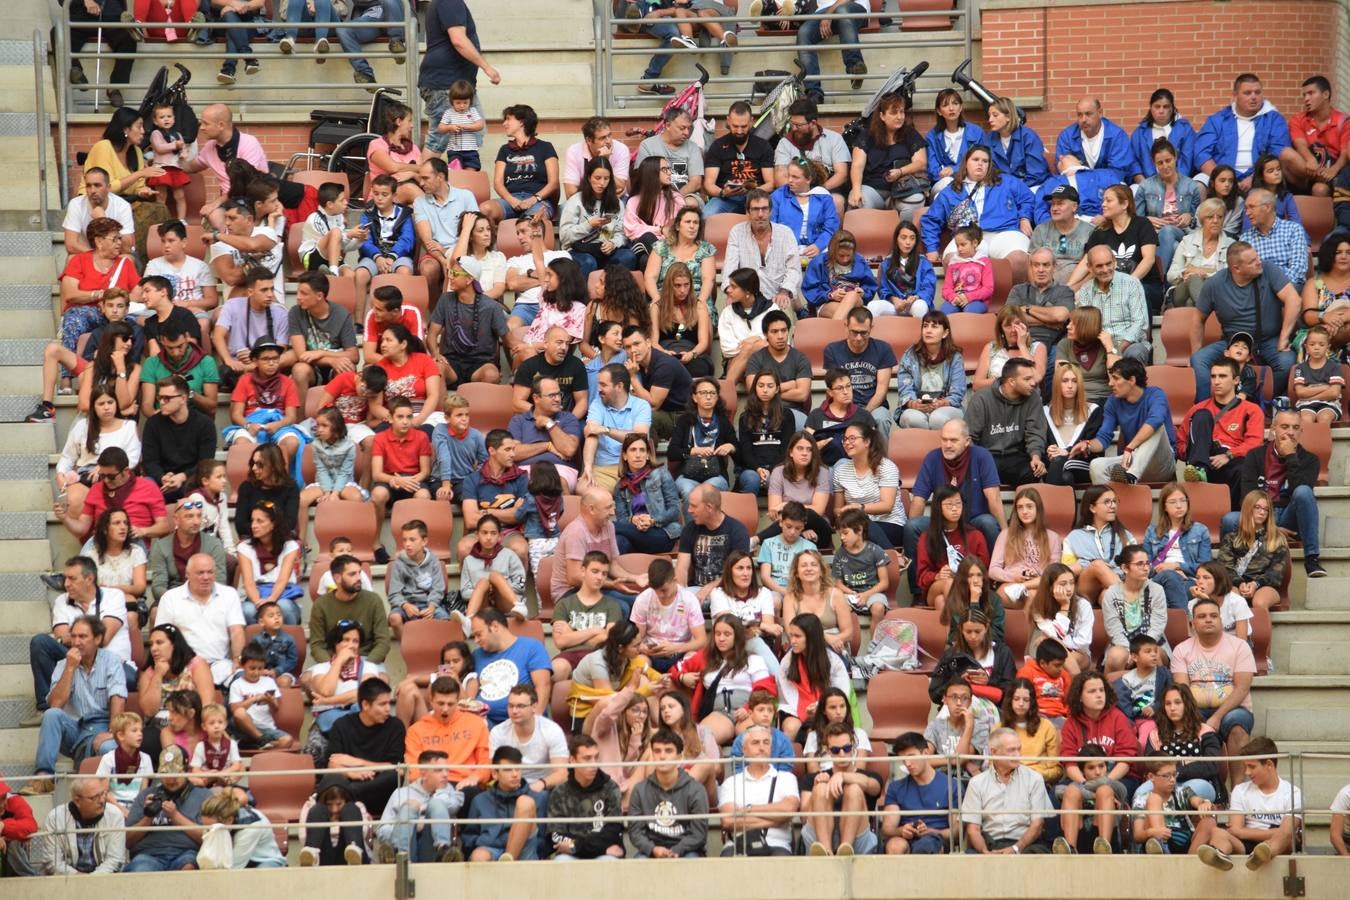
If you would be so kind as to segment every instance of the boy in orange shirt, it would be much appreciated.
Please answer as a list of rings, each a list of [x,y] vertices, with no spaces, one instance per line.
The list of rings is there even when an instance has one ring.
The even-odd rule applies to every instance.
[[[408,728],[405,739],[405,760],[414,765],[425,750],[434,750],[445,753],[448,781],[438,794],[447,804],[452,815],[465,808],[488,779],[488,769],[479,767],[489,765],[488,730],[484,717],[460,706],[460,684],[453,676],[440,676],[434,679],[430,687],[432,711]],[[413,769],[409,777],[419,777]]]
[[[1066,700],[1071,678],[1064,668],[1068,653],[1063,645],[1052,639],[1044,639],[1037,646],[1034,661],[1027,661],[1017,673],[1017,677],[1029,679],[1035,687],[1038,708],[1041,715],[1051,720],[1056,728],[1060,728],[1068,712]]]

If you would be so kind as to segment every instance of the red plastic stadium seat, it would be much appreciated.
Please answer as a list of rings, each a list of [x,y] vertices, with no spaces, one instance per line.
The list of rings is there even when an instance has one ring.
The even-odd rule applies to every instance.
[[[747,216],[737,213],[721,213],[706,218],[704,233],[705,239],[716,248],[715,258],[716,263],[719,269],[725,259],[730,230],[736,225],[747,220]]]
[[[1044,511],[1046,528],[1064,537],[1073,529],[1077,508],[1074,490],[1071,486],[1038,483],[1019,486],[1018,491],[1023,487],[1034,489],[1040,496]]]
[[[515,412],[512,406],[513,398],[513,387],[508,384],[496,384],[484,382],[468,382],[454,386],[453,390],[469,402],[474,426],[484,435],[496,428],[506,429]]]
[[[869,682],[865,703],[873,724],[870,734],[886,741],[893,740],[902,733],[909,731],[924,732],[932,706],[927,693],[928,679],[924,674],[884,671],[872,677]]]
[[[1195,373],[1189,367],[1170,365],[1151,365],[1146,367],[1148,385],[1161,388],[1166,395],[1174,427],[1179,426],[1187,413],[1195,404]]]
[[[931,450],[940,448],[940,430],[917,428],[893,428],[888,439],[887,456],[899,469],[902,487],[912,489],[923,460]]]
[[[412,675],[424,675],[432,673],[439,664],[441,650],[448,642],[465,640],[462,624],[456,617],[446,620],[427,619],[408,623],[404,626],[400,647],[400,652],[404,660],[407,672]]]
[[[899,222],[898,214],[894,210],[857,208],[848,210],[845,214],[841,225],[842,229],[852,233],[856,241],[856,252],[869,259],[876,259],[890,255],[892,237]]]
[[[901,30],[905,32],[950,30],[953,26],[953,18],[949,16],[929,14],[925,15],[919,14],[949,11],[954,8],[954,0],[899,0],[899,8],[901,15]]]
[[[952,337],[963,357],[963,362],[967,373],[973,373],[984,347],[993,339],[996,316],[992,313],[954,313],[949,316]]]
[[[290,673],[297,676],[303,671],[306,658],[308,636],[304,627],[297,625],[282,625],[283,630],[296,642],[298,652],[297,657],[297,663]],[[245,626],[245,643],[251,642],[262,630],[262,626],[258,624]]]
[[[826,345],[845,339],[847,331],[845,321],[829,318],[808,318],[797,321],[792,342],[794,346],[804,354],[811,363],[814,375],[819,376],[824,374],[823,355]]]

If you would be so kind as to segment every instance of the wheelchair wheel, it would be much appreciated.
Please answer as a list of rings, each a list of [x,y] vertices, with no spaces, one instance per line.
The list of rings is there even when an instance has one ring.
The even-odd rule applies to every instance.
[[[365,180],[368,173],[367,151],[369,144],[380,136],[370,133],[360,133],[352,136],[342,141],[333,151],[328,160],[327,172],[341,172],[347,175],[349,187],[349,202],[353,207],[362,205],[365,194]]]

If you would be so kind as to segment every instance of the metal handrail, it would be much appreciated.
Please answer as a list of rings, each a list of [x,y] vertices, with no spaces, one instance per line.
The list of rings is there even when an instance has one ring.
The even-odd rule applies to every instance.
[[[35,29],[33,33],[33,60],[35,80],[35,128],[38,158],[38,193],[39,227],[45,230],[49,227],[48,175],[47,143],[50,139],[50,129],[48,125],[45,104],[43,71],[45,64],[45,43],[40,29]]]
[[[669,98],[616,93],[615,88],[642,84],[643,79],[615,79],[612,60],[617,56],[650,56],[657,52],[675,57],[705,54],[758,54],[796,52],[796,45],[739,42],[735,48],[717,44],[693,49],[664,46],[654,49],[650,46],[619,47],[613,34],[617,25],[641,26],[643,19],[614,19],[610,3],[600,3],[601,14],[596,18],[596,70],[597,74],[596,95],[597,113],[603,114],[608,107],[622,107],[635,100],[662,104]],[[922,37],[896,32],[894,36],[884,34],[866,42],[818,44],[814,50],[918,50],[928,47],[962,47],[967,58],[971,55],[973,13],[969,8],[955,8],[931,13],[959,20],[950,32],[924,32]],[[727,25],[748,24],[756,29],[765,19],[741,15],[703,17],[686,21],[696,26],[706,23]],[[824,82],[861,79],[865,81],[883,79],[888,73],[878,72],[864,76],[822,73],[813,77]],[[902,13],[888,14],[869,10],[864,12],[831,14],[829,18],[869,20],[888,15],[897,20],[904,18]],[[765,80],[757,77],[721,75],[712,77],[708,84],[743,85]],[[772,20],[798,24],[823,18],[817,14],[798,14],[790,16],[775,16]],[[705,91],[705,99],[742,99],[745,93],[713,93]],[[930,73],[922,77],[935,80],[946,80],[946,74]]]

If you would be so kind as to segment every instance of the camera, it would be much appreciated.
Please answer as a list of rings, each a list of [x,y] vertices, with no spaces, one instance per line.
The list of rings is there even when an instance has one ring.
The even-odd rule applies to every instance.
[[[153,820],[158,818],[162,814],[163,808],[163,804],[166,798],[161,790],[156,789],[146,796],[143,805],[143,814],[148,818]]]

